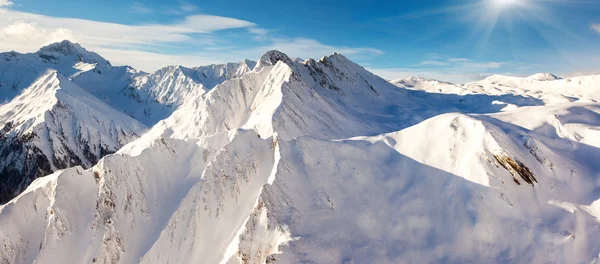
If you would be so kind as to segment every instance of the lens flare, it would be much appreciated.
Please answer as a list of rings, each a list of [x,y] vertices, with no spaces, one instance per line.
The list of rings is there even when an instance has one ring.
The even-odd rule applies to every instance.
[[[514,5],[518,4],[519,0],[492,0],[496,6],[500,7],[511,6],[509,5]]]

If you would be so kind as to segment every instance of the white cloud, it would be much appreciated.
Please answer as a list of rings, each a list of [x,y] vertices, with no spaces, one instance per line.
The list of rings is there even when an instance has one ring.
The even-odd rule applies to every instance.
[[[147,7],[143,4],[138,2],[133,2],[130,8],[132,12],[136,13],[145,14],[153,13],[153,10]]]
[[[469,69],[479,69],[486,70],[493,69],[497,69],[503,66],[506,63],[500,62],[468,62],[464,63],[459,63],[458,66],[462,68]]]
[[[198,7],[188,2],[182,2],[180,6],[180,9],[185,12],[193,12],[197,10],[198,8]]]
[[[368,56],[382,54],[380,50],[364,48],[337,47],[326,45],[311,39],[277,39],[273,43],[255,48],[241,49],[235,49],[235,47],[217,46],[200,51],[188,54],[178,54],[172,55],[136,50],[126,50],[118,48],[94,48],[93,50],[111,61],[112,65],[130,65],[137,69],[150,72],[168,65],[181,65],[190,67],[195,66],[229,62],[234,61],[240,61],[247,58],[257,60],[268,50],[278,50],[283,52],[292,57],[308,58],[310,57],[317,58],[337,52],[344,54],[350,57],[355,56]]]
[[[256,27],[251,27],[247,29],[250,33],[254,34],[254,36],[253,38],[258,41],[262,41],[270,39],[269,38],[269,34],[271,31],[267,29]]]
[[[257,27],[252,27],[248,29],[251,33],[259,35],[265,35],[269,33],[269,30]]]
[[[596,31],[596,32],[600,33],[600,24],[592,24],[591,27],[591,29]]]
[[[430,59],[435,60],[442,59],[443,57],[443,56],[437,53],[428,53],[427,55],[426,53],[426,57]]]
[[[167,65],[180,65],[190,67],[227,62],[213,57],[208,57],[212,54],[191,54],[173,55],[156,53],[136,50],[128,50],[108,48],[97,48],[93,50],[106,58],[114,65],[130,65],[137,69],[151,72]]]
[[[471,70],[479,70],[496,69],[501,67],[504,64],[500,62],[475,62],[469,59],[465,58],[450,58],[442,60],[444,56],[438,55],[438,60],[425,60],[414,66],[431,66],[446,67],[459,68]]]
[[[0,0],[0,8],[7,7],[8,7],[14,4],[12,1],[8,0]]]
[[[207,33],[215,31],[236,28],[245,28],[255,26],[255,24],[250,22],[233,18],[209,15],[194,15],[186,17],[183,23],[174,25],[168,27],[176,30],[180,30],[184,33]]]
[[[19,26],[29,25],[28,31],[33,27],[40,34],[49,34],[60,29],[70,30],[71,34],[69,39],[76,41],[85,46],[92,47],[98,46],[131,47],[138,45],[162,45],[170,43],[177,43],[193,41],[201,41],[205,38],[192,39],[189,34],[200,33],[208,33],[221,30],[254,26],[252,22],[232,18],[208,15],[198,15],[188,16],[181,22],[174,24],[159,25],[155,24],[143,25],[128,25],[80,19],[52,17],[8,10],[0,10],[0,29],[5,30]],[[3,49],[22,51],[32,51],[31,47],[38,47],[47,43],[49,37],[43,37],[37,40],[30,38],[32,42],[24,43],[20,39],[27,38],[27,32],[12,31],[11,37],[17,36],[17,40],[12,40],[5,35],[0,40],[3,44]],[[24,44],[29,48],[24,48],[22,44]]]
[[[446,62],[431,60],[426,60],[428,61],[423,61],[418,64],[421,65],[427,65],[442,66],[446,66],[450,63]]]
[[[179,1],[179,5],[175,5],[175,6],[166,10],[165,13],[175,15],[180,15],[189,14],[195,12],[196,12],[200,9],[197,6],[189,2],[185,1]]]
[[[40,46],[66,39],[69,40],[74,40],[71,30],[65,28],[45,29],[37,27],[35,23],[29,22],[19,21],[0,28],[0,42],[10,50],[29,51],[38,50]]]
[[[128,25],[80,19],[45,16],[12,10],[0,9],[0,43],[2,43],[2,51],[14,50],[20,52],[30,52],[38,50],[41,46],[66,39],[79,43],[89,50],[97,52],[115,65],[130,65],[141,70],[152,71],[167,65],[179,64],[192,66],[248,59],[257,59],[268,50],[276,49],[286,53],[290,56],[303,58],[318,57],[338,52],[354,58],[384,54],[381,50],[364,47],[339,47],[324,44],[316,40],[305,38],[270,37],[269,30],[262,28],[251,22],[232,18],[208,15],[188,15],[181,22],[169,24]],[[253,47],[244,42],[239,46],[219,38],[213,32],[238,28],[246,28],[248,32],[256,37],[261,37],[259,46]],[[188,47],[195,47],[191,54]],[[183,45],[187,49],[180,49]]]
[[[472,60],[465,58],[450,58],[449,57],[448,62],[469,62]]]

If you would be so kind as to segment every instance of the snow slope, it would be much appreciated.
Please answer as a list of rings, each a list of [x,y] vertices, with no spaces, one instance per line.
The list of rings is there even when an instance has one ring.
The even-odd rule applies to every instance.
[[[43,47],[38,52],[27,54],[21,54],[14,52],[0,53],[0,104],[7,103],[49,70],[57,71],[88,92],[94,95],[116,109],[128,114],[149,127],[167,117],[183,102],[190,98],[199,96],[225,80],[239,77],[253,69],[256,63],[249,60],[241,62],[188,68],[180,66],[168,66],[150,74],[136,70],[128,66],[113,66],[106,60],[97,54],[89,51],[77,44],[66,40]]]
[[[181,66],[171,66],[165,67],[151,74],[139,72],[132,68],[125,66],[118,67],[110,66],[99,66],[94,70],[83,72],[71,78],[73,81],[114,107],[130,115],[150,127],[171,114],[184,102],[200,96],[225,80],[237,78],[252,70],[255,64],[254,62],[247,60],[243,62],[204,66],[193,68],[188,68]]]
[[[283,253],[274,257],[280,263],[353,263],[448,262],[453,263],[476,262],[578,263],[595,261],[600,247],[597,237],[600,230],[597,215],[584,210],[598,198],[598,166],[594,158],[599,154],[596,148],[568,141],[525,134],[517,128],[492,118],[479,118],[460,114],[447,114],[432,118],[408,129],[375,137],[364,137],[338,141],[325,141],[312,138],[303,138],[280,144],[282,152],[274,184],[266,187],[261,197],[273,221],[291,231],[294,241],[280,249]],[[531,184],[519,173],[532,172]],[[555,204],[569,204],[566,211]]]
[[[135,139],[145,131],[146,127],[133,119],[111,108],[81,89],[59,73],[51,71],[44,75],[10,102],[0,106],[0,123],[4,125],[0,135],[0,168],[0,202],[6,202],[22,191],[37,177],[43,176],[57,170],[77,165],[91,167],[102,157],[117,150],[125,144]]]
[[[338,53],[316,60],[293,60],[279,51],[268,51],[253,68],[182,101],[180,107],[145,134],[86,170],[78,166],[35,180],[26,191],[0,208],[0,238],[5,246],[0,249],[0,262],[16,263],[283,263],[528,262],[595,262],[600,251],[599,190],[600,104],[594,101],[592,92],[572,101],[560,92],[539,95],[529,89],[480,82],[483,88],[413,79],[409,90],[405,84],[393,84],[377,77]],[[195,70],[180,69],[183,76],[194,76]],[[516,84],[540,82],[520,79]],[[583,87],[574,86],[573,91],[586,91]]]
[[[562,78],[550,73],[537,73],[526,78],[529,79],[540,81],[551,81],[558,80],[562,79]]]
[[[28,87],[35,81],[49,70],[55,70],[66,76],[70,76],[82,71],[87,71],[99,65],[106,66],[110,66],[110,63],[95,53],[87,51],[79,45],[65,40],[63,42],[51,44],[42,48],[38,51],[34,53],[22,54],[15,52],[10,52],[0,53],[0,103],[6,103],[16,96],[24,89]]]
[[[596,75],[576,77],[564,79],[549,73],[539,73],[525,78],[508,76],[496,75],[491,76],[483,80],[465,84],[455,84],[433,80],[427,80],[415,78],[393,80],[390,82],[400,87],[437,93],[466,95],[473,94],[500,95],[509,95],[529,97],[541,100],[545,104],[579,101],[586,102],[596,102],[600,100],[600,88],[598,84],[600,81],[600,76]]]

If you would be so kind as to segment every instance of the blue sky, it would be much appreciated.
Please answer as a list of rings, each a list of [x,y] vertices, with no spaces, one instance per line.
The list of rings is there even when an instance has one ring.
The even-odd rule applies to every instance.
[[[476,80],[491,74],[529,75],[538,72],[550,72],[565,76],[600,74],[600,0],[451,0],[389,1],[273,1],[269,0],[253,1],[121,1],[112,0],[94,1],[78,1],[0,0],[0,51],[15,50],[21,52],[35,51],[42,45],[63,39],[73,40],[111,60],[115,64],[128,64],[146,71],[151,71],[170,64],[193,66],[258,58],[268,49],[278,49],[294,57],[320,57],[337,51],[385,78],[402,78],[416,75],[456,82]]]

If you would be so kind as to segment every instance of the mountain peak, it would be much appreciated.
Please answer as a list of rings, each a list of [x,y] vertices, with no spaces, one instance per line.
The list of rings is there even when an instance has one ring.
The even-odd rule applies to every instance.
[[[540,81],[549,81],[558,80],[562,79],[562,78],[550,73],[537,73],[526,78],[529,79]]]
[[[242,62],[245,64],[251,69],[252,69],[256,66],[257,62],[252,60],[246,59]]]
[[[285,54],[279,51],[275,50],[270,50],[272,51],[267,51],[260,59],[256,67],[264,66],[268,66],[275,65],[278,61],[282,61],[286,64],[290,65],[292,64],[292,60]]]
[[[63,40],[63,41],[50,44],[43,47],[36,53],[43,58],[49,60],[56,60],[61,57],[76,57],[78,60],[89,63],[97,63],[103,65],[110,65],[110,62],[106,60],[96,53],[87,50],[77,43],[74,43],[68,40]]]
[[[93,97],[56,70],[49,70],[34,82],[31,86],[27,88],[14,100],[4,105],[0,106],[0,123],[5,122],[10,119],[16,124],[23,124],[23,131],[33,127],[44,120],[45,113],[57,107],[61,107],[68,105],[73,109],[93,109],[99,113],[110,114],[111,118],[121,114],[116,114],[116,110],[111,109],[98,99]],[[123,125],[134,120],[127,117],[126,120],[121,122]],[[30,119],[34,120],[34,122],[25,122]],[[80,114],[87,113],[83,110]]]
[[[63,40],[64,41],[49,44],[40,48],[39,52],[59,52],[65,55],[74,55],[78,53],[87,52],[80,44],[71,42],[72,41],[67,40]]]
[[[339,59],[350,60],[342,54],[337,52],[334,52],[334,53],[328,56],[327,57],[331,59],[332,58],[337,58]]]

